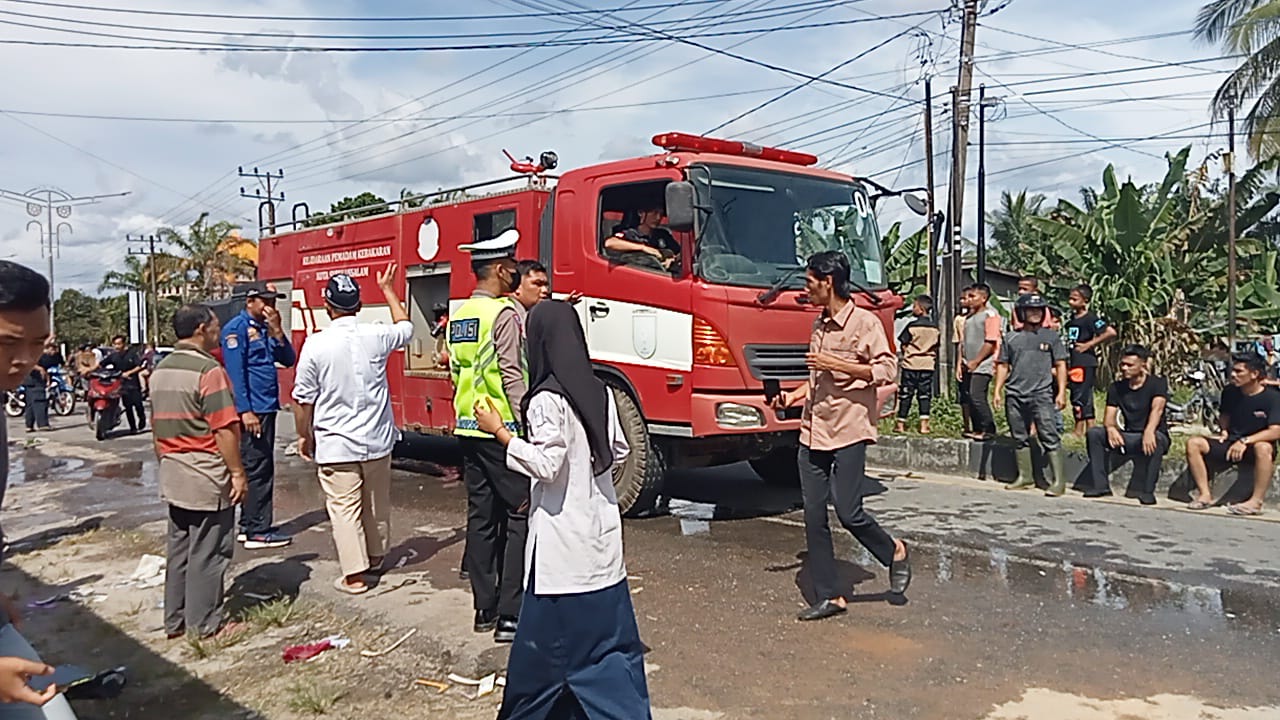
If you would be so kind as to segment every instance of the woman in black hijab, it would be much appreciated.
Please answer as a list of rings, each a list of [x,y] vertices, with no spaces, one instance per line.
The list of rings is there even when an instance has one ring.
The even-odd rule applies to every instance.
[[[512,437],[486,398],[474,408],[480,429],[493,435],[506,446],[508,467],[532,478],[526,557],[525,595],[515,641],[512,647],[500,720],[587,718],[594,720],[651,718],[640,640],[623,561],[621,523],[611,471],[629,452],[611,393],[593,374],[581,324],[574,307],[556,300],[537,303],[526,320],[530,386],[520,409],[527,438]]]

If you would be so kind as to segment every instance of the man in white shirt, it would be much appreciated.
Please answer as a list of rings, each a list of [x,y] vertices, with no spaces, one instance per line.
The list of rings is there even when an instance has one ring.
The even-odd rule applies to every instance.
[[[323,294],[331,325],[307,340],[298,359],[293,396],[300,457],[317,461],[342,573],[333,583],[339,591],[355,595],[369,591],[362,575],[379,569],[389,548],[391,451],[400,436],[393,417],[386,371],[389,356],[410,342],[414,328],[395,290],[396,263],[391,263],[376,279],[392,315],[393,325],[357,323],[356,316],[362,305],[359,285],[344,273],[331,278]]]

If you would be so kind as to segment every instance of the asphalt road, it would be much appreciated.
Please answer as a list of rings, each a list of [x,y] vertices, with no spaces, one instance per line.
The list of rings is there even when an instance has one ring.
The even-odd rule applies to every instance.
[[[1268,680],[1280,658],[1280,566],[1274,560],[1280,523],[1197,514],[1174,508],[1013,493],[970,479],[900,477],[881,471],[885,491],[868,503],[884,524],[912,545],[916,576],[905,603],[889,601],[886,574],[843,531],[836,532],[841,571],[853,599],[847,615],[817,624],[794,621],[810,587],[802,562],[804,542],[797,491],[767,487],[744,465],[675,475],[671,515],[626,523],[626,558],[647,656],[657,718],[1102,718],[1280,718],[1280,689]],[[94,516],[119,527],[147,526],[161,517],[147,437],[123,437],[96,444],[84,428],[68,425],[27,450],[14,447],[14,484],[2,516],[11,542]],[[415,458],[397,463],[393,492],[394,571],[383,581],[393,588],[398,574],[420,580],[438,595],[410,608],[395,594],[369,601],[369,610],[400,614],[440,635],[456,654],[501,667],[501,650],[469,635],[465,585],[458,580],[465,498],[460,484],[446,472],[450,454],[435,442],[411,445]],[[298,541],[282,554],[308,559],[310,591],[325,592],[334,555],[319,489],[310,468],[280,452],[277,515]],[[236,564],[264,562],[274,555],[239,551]],[[28,438],[11,422],[11,438],[21,443]]]

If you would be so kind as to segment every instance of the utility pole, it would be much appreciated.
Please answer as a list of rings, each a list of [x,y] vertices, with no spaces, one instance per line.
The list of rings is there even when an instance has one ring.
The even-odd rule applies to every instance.
[[[1237,259],[1236,242],[1237,238],[1236,217],[1236,176],[1234,168],[1235,150],[1235,116],[1234,109],[1228,109],[1228,150],[1226,161],[1228,173],[1228,207],[1227,212],[1228,240],[1228,346],[1234,354],[1237,328]]]
[[[259,200],[259,234],[275,234],[276,226],[276,208],[275,203],[284,201],[283,191],[276,195],[274,184],[283,180],[284,174],[282,168],[274,172],[260,172],[258,168],[254,167],[251,172],[246,172],[242,167],[238,167],[238,174],[242,179],[249,178],[257,180],[260,186],[251,193],[247,192],[244,187],[239,188],[241,197]],[[264,209],[266,214],[264,223]]]
[[[149,289],[150,307],[148,327],[154,345],[159,346],[158,286],[155,258],[158,253],[156,249],[157,238],[154,234],[146,237],[127,235],[126,240],[131,243],[143,243],[145,247],[128,249],[129,255],[147,255],[147,271],[149,278]]]
[[[935,190],[935,181],[932,114],[932,95],[931,78],[926,76],[924,83],[925,106],[924,115],[925,152],[927,183],[927,220],[928,224],[927,247],[928,265],[926,275],[926,285],[928,293],[937,297],[936,291],[937,279],[936,264],[938,248],[937,237],[934,228],[934,217],[936,210],[934,194]]]
[[[42,255],[48,259],[48,279],[50,287],[50,327],[55,328],[53,308],[57,298],[54,288],[55,276],[55,258],[60,256],[60,237],[64,228],[69,234],[74,230],[67,219],[71,217],[73,207],[81,205],[94,204],[104,199],[127,196],[129,192],[84,196],[73,196],[55,187],[37,187],[22,193],[0,189],[0,199],[25,204],[28,215],[35,218],[45,215],[44,223],[36,218],[28,222],[27,229],[34,225],[40,230]],[[55,213],[61,220],[54,224]]]
[[[960,67],[955,102],[956,153],[951,186],[954,199],[953,211],[950,215],[956,236],[961,236],[964,213],[964,199],[968,137],[970,126],[970,109],[976,29],[979,12],[979,0],[964,0],[964,4]],[[955,274],[959,277],[959,258]]]
[[[940,378],[953,377],[955,367],[954,342],[952,335],[953,319],[958,312],[955,303],[959,293],[954,258],[954,234],[952,227],[956,213],[956,169],[959,152],[956,144],[958,137],[957,89],[953,86],[950,90],[951,104],[951,134],[952,142],[950,180],[948,188],[947,208],[944,225],[934,240],[937,247],[936,257],[940,264],[936,286],[940,328],[942,336],[939,352]],[[949,397],[952,384],[944,381],[939,386]]]

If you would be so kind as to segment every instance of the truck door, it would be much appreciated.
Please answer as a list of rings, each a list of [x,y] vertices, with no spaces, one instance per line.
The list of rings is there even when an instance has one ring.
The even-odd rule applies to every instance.
[[[692,368],[691,262],[689,238],[677,238],[661,227],[665,212],[655,228],[641,225],[645,209],[663,207],[666,178],[620,184],[602,184],[596,188],[597,209],[589,251],[585,252],[585,270],[581,283],[584,298],[581,303],[589,348],[594,361],[621,367],[635,386],[662,384],[670,371],[687,372]],[[661,235],[676,241],[680,251],[669,269],[644,253],[619,253],[606,248],[609,239],[621,234],[647,237],[655,244],[666,244]]]

